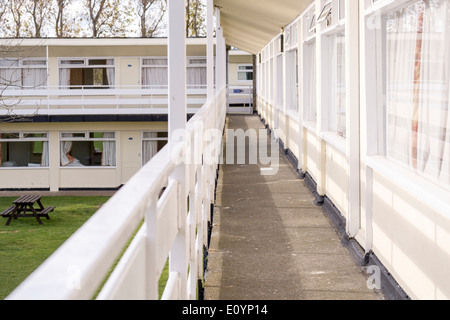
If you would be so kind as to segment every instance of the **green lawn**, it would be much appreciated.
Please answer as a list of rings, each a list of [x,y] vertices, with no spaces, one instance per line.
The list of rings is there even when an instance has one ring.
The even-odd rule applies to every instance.
[[[99,207],[109,199],[109,197],[44,197],[42,200],[44,206],[56,206],[55,212],[50,213],[50,220],[41,217],[43,225],[39,225],[36,219],[31,217],[21,218],[12,221],[9,226],[5,225],[7,219],[0,216],[0,299],[3,299],[12,291],[66,240],[85,222],[97,211]],[[18,197],[0,197],[0,211],[4,210],[10,206],[12,201]]]

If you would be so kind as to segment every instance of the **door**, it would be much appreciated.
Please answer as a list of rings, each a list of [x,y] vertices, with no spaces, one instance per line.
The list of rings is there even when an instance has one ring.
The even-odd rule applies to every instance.
[[[121,144],[122,168],[121,183],[123,184],[127,182],[134,174],[138,172],[141,167],[141,132],[137,131],[125,131],[121,133]]]

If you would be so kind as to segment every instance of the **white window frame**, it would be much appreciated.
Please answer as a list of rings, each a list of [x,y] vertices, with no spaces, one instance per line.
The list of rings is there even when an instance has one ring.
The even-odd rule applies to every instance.
[[[0,142],[47,142],[47,148],[48,156],[50,153],[49,132],[43,131],[10,131],[8,132],[1,132],[1,134],[18,134],[18,138],[4,139],[6,138],[0,138]],[[44,166],[38,166],[32,167],[30,166],[26,167],[22,166],[10,167],[1,167],[0,165],[0,170],[11,169],[48,169],[49,165]],[[44,137],[25,137],[30,134],[41,134],[46,136]]]
[[[240,80],[239,78],[239,74],[244,74],[246,75],[250,73],[252,74],[252,78],[254,73],[253,69],[253,65],[251,64],[238,64],[237,67],[237,78],[239,82],[248,83],[254,81],[252,80]],[[240,70],[240,67],[252,67],[252,69],[250,70]]]
[[[47,89],[48,85],[48,60],[44,57],[29,57],[25,58],[15,57],[8,58],[0,58],[1,61],[10,61],[13,63],[9,66],[4,66],[0,65],[0,69],[7,69],[20,70],[21,76],[20,74],[20,79],[21,85],[16,85],[4,86],[3,79],[0,79],[0,88],[4,87],[9,90],[36,89]],[[45,83],[40,84],[36,84],[32,88],[24,87],[23,80],[24,78],[23,71],[28,69],[40,69],[45,70]],[[44,64],[33,64],[29,65],[25,63],[31,61],[37,61],[44,62]]]
[[[322,9],[322,13],[326,13],[325,17],[319,22],[324,23],[327,16],[331,16],[331,24],[327,26],[321,31],[323,52],[327,55],[326,59],[322,59],[327,62],[322,64],[322,69],[325,68],[325,72],[322,72],[330,76],[322,81],[326,81],[324,88],[328,94],[326,95],[322,95],[322,100],[325,104],[326,112],[322,112],[322,117],[326,117],[325,126],[321,128],[325,138],[334,135],[338,136],[335,138],[331,138],[328,140],[335,142],[341,140],[336,138],[341,138],[342,140],[337,147],[341,150],[345,150],[345,141],[348,129],[345,120],[344,125],[346,133],[335,130],[331,124],[337,115],[336,95],[337,93],[337,62],[336,38],[340,35],[344,34],[344,51],[347,56],[345,41],[345,37],[346,19],[338,19],[340,10],[342,9],[341,2],[344,3],[344,0],[333,0],[331,1],[325,1]],[[348,113],[346,101],[344,99],[344,106],[346,117]],[[345,79],[348,76],[347,67],[344,70]],[[346,94],[347,94],[349,88],[345,88]],[[347,82],[345,80],[344,83],[345,87],[347,86]]]
[[[143,80],[144,70],[146,68],[156,68],[165,69],[167,74],[168,72],[168,57],[166,56],[148,56],[144,57],[140,57],[140,78],[141,88],[160,89],[168,89],[168,85],[150,85],[144,84],[144,78]],[[159,60],[165,60],[166,64],[157,65],[145,64],[144,65],[144,60],[152,60],[150,59]]]
[[[168,131],[166,130],[146,130],[141,132],[141,155],[145,154],[144,153],[144,142],[147,141],[164,141],[168,142],[168,137],[144,138],[146,137],[144,137],[146,133],[168,133]],[[141,165],[143,166],[148,162],[144,162],[144,158],[142,155],[141,160]],[[160,151],[159,149],[158,153]]]
[[[61,142],[67,141],[76,142],[82,141],[83,142],[93,142],[97,141],[106,142],[115,142],[115,166],[69,166],[71,167],[61,165],[61,161],[59,161],[59,167],[63,169],[68,169],[66,168],[75,169],[113,169],[117,167],[118,152],[117,143],[117,137],[118,135],[116,131],[104,130],[94,130],[90,131],[59,131],[59,140],[58,144],[60,149],[58,154],[60,159],[61,155]],[[90,138],[90,133],[111,133],[115,136],[111,138]],[[62,136],[65,134],[70,134],[83,135],[83,137],[70,137]]]
[[[309,130],[315,132],[317,125],[318,118],[317,117],[317,112],[318,108],[317,101],[317,62],[317,53],[316,55],[317,46],[315,37],[314,37],[303,42],[303,65],[304,81],[302,85],[303,87],[303,99],[302,103],[303,109],[303,125]],[[307,61],[307,50],[313,50],[314,47],[314,63],[310,63],[310,61]],[[314,99],[315,106],[313,110],[309,106],[310,99]],[[316,90],[312,91],[310,86],[313,85],[316,89]],[[315,111],[315,114],[311,116],[310,111]],[[310,76],[314,76],[314,79],[308,78]]]
[[[115,79],[117,74],[116,65],[116,59],[113,57],[105,57],[58,57],[58,88],[65,87],[67,86],[62,84],[61,85],[60,72],[61,69],[77,69],[75,68],[85,69],[92,68],[90,69],[107,68],[112,68],[114,71],[114,77]],[[71,85],[76,88],[81,87],[84,89],[105,89],[110,90],[115,89],[117,85],[114,78],[114,84],[102,85],[101,86],[95,85]],[[113,63],[111,65],[105,64],[107,65],[89,65],[89,60],[112,60]],[[63,61],[70,61],[68,60],[84,62],[81,64],[64,64]],[[68,87],[71,88],[70,84]]]
[[[188,73],[188,69],[191,68],[204,68],[205,70],[205,83],[199,84],[195,84],[195,85],[187,83],[187,88],[190,89],[206,89],[207,85],[207,81],[206,77],[207,73],[207,57],[205,56],[188,56],[186,61],[186,73]],[[194,60],[201,60],[205,62],[203,63],[195,63]],[[187,82],[188,80],[188,74],[187,76]]]
[[[286,51],[285,56],[285,74],[286,82],[285,80],[286,86],[286,112],[291,114],[297,115],[299,111],[300,102],[299,89],[300,84],[299,73],[299,69],[300,67],[298,63],[298,57],[299,55],[298,48],[291,48],[290,50]],[[288,69],[295,70],[295,75],[296,81],[294,89],[293,88],[292,85],[288,84],[290,82],[288,78]],[[295,64],[295,69],[290,66],[289,60],[291,57],[291,55],[295,55],[294,58]],[[295,102],[291,101],[292,94],[291,90],[293,89],[296,97]]]
[[[368,155],[367,162],[368,166],[382,176],[415,195],[420,195],[421,198],[425,197],[434,198],[434,194],[448,194],[450,191],[450,185],[442,182],[430,176],[419,173],[409,166],[400,161],[387,156],[387,131],[386,124],[388,120],[387,118],[386,105],[383,92],[386,85],[386,76],[381,63],[385,58],[386,53],[382,51],[379,45],[380,41],[386,38],[386,30],[383,29],[384,21],[383,16],[388,12],[415,2],[417,0],[365,0],[364,20],[366,25],[371,27],[366,27],[366,43],[377,42],[376,50],[373,49],[366,51],[365,70],[366,68],[366,105],[368,121]],[[436,205],[437,210],[443,213],[442,206]],[[411,184],[408,179],[416,182]],[[448,211],[444,213],[448,215]],[[396,172],[393,177],[393,172]]]

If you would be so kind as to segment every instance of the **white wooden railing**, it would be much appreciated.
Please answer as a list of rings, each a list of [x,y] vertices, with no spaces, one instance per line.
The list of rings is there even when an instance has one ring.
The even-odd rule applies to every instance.
[[[53,115],[66,114],[136,114],[168,114],[168,90],[167,86],[157,86],[153,87],[147,86],[142,88],[138,86],[126,86],[122,85],[111,88],[94,88],[90,87],[80,88],[76,87],[72,88],[49,87],[43,88],[26,89],[8,88],[1,92],[1,99],[4,100],[4,104],[13,106],[15,114],[27,115],[30,114]],[[191,85],[186,88],[188,113],[195,113],[206,101],[206,87],[202,85],[197,86]],[[9,111],[6,109],[1,109],[0,116],[5,114]]]
[[[252,85],[230,86],[232,85],[228,86],[228,104],[231,105],[236,104],[234,105],[251,106],[253,105],[253,87]]]
[[[221,139],[205,139],[208,131],[223,133],[226,111],[226,88],[206,103],[187,124],[187,133],[183,142],[171,141],[102,207],[72,236],[13,292],[6,299],[101,299],[158,299],[158,281],[166,263],[169,258],[169,276],[162,299],[196,299],[198,279],[203,279],[203,250],[207,244],[208,226],[211,216],[210,210],[214,197],[214,188],[221,144]],[[103,281],[131,239],[131,242],[103,286]],[[184,174],[184,180],[178,180],[180,169]],[[177,156],[181,156],[184,161],[177,161]]]

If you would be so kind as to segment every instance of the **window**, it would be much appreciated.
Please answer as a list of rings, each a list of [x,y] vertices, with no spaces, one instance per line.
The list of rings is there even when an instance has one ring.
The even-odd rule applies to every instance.
[[[298,112],[298,106],[299,108],[298,99],[298,54],[297,50],[293,50],[286,52],[286,58],[285,56],[286,64],[286,68],[285,72],[286,78],[286,106],[287,110],[292,110],[290,111]]]
[[[142,164],[144,165],[154,157],[158,151],[159,151],[167,144],[168,138],[168,132],[142,132]]]
[[[114,59],[96,58],[74,58],[70,59],[59,59],[59,84],[62,89],[110,89],[115,87],[115,72]]]
[[[148,58],[142,59],[142,85],[146,88],[167,88],[168,84],[168,62],[167,58],[163,57],[157,57],[153,58]]]
[[[378,103],[379,112],[384,114],[386,154],[389,159],[399,162],[419,174],[444,183],[448,186],[450,182],[450,124],[449,101],[449,67],[450,63],[448,35],[450,31],[450,4],[448,0],[434,0],[432,1],[412,1],[401,7],[389,11],[382,15],[383,25],[381,30],[383,42],[377,44],[378,52],[378,61],[386,61],[382,76],[384,83],[383,88],[379,88],[379,96],[385,96],[384,103]]]
[[[253,79],[253,65],[238,65],[238,71],[237,69],[238,75],[238,80],[241,81],[252,81]]]
[[[60,135],[60,165],[64,167],[80,167],[87,166],[110,167],[114,167],[116,164],[116,149],[115,132],[62,132]]]
[[[333,3],[329,2],[325,4],[317,20],[318,23],[320,23],[324,21],[326,21],[326,26],[330,26],[332,22],[332,14],[331,16],[332,10],[332,4]]]
[[[277,70],[276,68],[277,76],[276,80],[277,88],[276,105],[278,109],[282,109],[283,107],[284,98],[283,77],[283,55],[281,54],[276,57],[276,64]]]
[[[47,86],[47,62],[45,58],[7,58],[3,59],[0,59],[0,88],[17,89],[45,89]]]
[[[338,33],[328,37],[331,44],[330,75],[329,83],[331,95],[330,96],[330,111],[328,115],[328,130],[338,134],[339,136],[346,137],[346,65],[345,42],[345,33]]]
[[[0,135],[0,165],[2,168],[11,167],[49,167],[49,154],[48,133],[40,133],[18,132],[6,133],[2,132]]]
[[[186,78],[187,88],[197,89],[202,88],[206,88],[207,82],[207,59],[203,57],[196,57],[192,58],[188,58],[186,73],[187,72]]]
[[[304,45],[304,66],[305,80],[303,84],[304,86],[304,121],[314,126],[315,126],[317,121],[316,102],[316,50],[315,41],[313,41]]]

